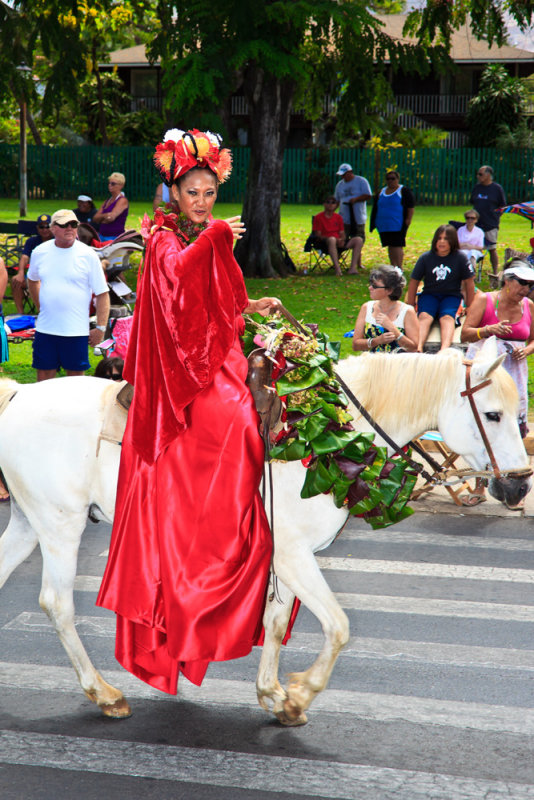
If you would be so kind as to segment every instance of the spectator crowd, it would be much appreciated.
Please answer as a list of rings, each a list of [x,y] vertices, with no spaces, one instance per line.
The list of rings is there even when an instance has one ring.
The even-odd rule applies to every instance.
[[[499,276],[497,249],[501,211],[507,202],[503,187],[495,181],[492,166],[480,166],[470,196],[471,207],[465,210],[462,221],[446,220],[429,236],[429,249],[420,254],[412,270],[404,273],[405,249],[416,210],[413,191],[403,183],[398,169],[386,170],[383,184],[374,194],[366,177],[356,174],[351,163],[342,163],[337,170],[332,192],[325,196],[322,210],[314,216],[306,249],[317,250],[330,260],[336,276],[360,274],[364,269],[366,233],[376,230],[390,265],[380,264],[369,272],[369,300],[360,307],[353,331],[353,350],[368,352],[422,352],[435,322],[439,330],[441,350],[464,341],[472,357],[488,336],[496,336],[506,357],[504,364],[518,386],[521,402],[519,423],[524,434],[527,429],[527,356],[534,351],[534,308],[530,296],[534,289],[534,238],[531,253],[507,263]],[[94,246],[85,245],[77,236],[78,225],[89,226],[97,241],[107,243],[124,233],[130,205],[124,191],[127,177],[118,171],[108,175],[109,197],[97,208],[90,194],[79,193],[75,208],[40,214],[35,221],[35,234],[25,240],[18,265],[11,277],[12,298],[18,315],[23,315],[25,303],[32,302],[37,313],[32,362],[38,381],[54,378],[62,368],[68,375],[83,375],[89,368],[88,347],[99,347],[107,333],[110,303],[106,277]],[[484,256],[489,259],[492,277],[500,286],[488,294],[477,289],[475,282]],[[114,380],[122,380],[122,360],[105,358],[95,374]],[[166,184],[158,184],[152,203],[154,212],[159,205],[169,210],[173,202]],[[5,265],[0,257],[0,299],[4,297],[9,280]],[[4,325],[0,329],[0,363],[9,359]],[[469,498],[470,505],[483,501],[484,487],[477,482],[475,499]],[[7,499],[0,488],[0,501]]]

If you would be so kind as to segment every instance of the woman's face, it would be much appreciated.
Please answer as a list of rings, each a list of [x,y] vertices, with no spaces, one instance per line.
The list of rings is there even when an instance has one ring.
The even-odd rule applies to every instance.
[[[178,186],[172,185],[171,190],[173,199],[188,219],[199,224],[204,222],[209,218],[217,197],[217,187],[215,175],[208,169],[190,171],[186,174]]]
[[[392,174],[388,174],[386,177],[386,185],[388,189],[392,191],[396,191],[399,187],[399,179],[396,175]]]
[[[476,216],[467,214],[465,217],[467,228],[471,231],[475,225],[477,220]]]
[[[440,235],[436,242],[435,249],[438,256],[443,257],[449,255],[451,251],[451,247],[445,233],[443,231]]]
[[[109,180],[108,183],[108,189],[111,195],[114,196],[119,194],[122,190],[124,184],[121,184],[120,182],[113,180]]]
[[[509,294],[512,299],[520,301],[523,297],[527,297],[532,291],[534,287],[533,283],[525,282],[521,283],[517,278],[510,277],[509,279],[505,279],[505,283],[507,294]]]

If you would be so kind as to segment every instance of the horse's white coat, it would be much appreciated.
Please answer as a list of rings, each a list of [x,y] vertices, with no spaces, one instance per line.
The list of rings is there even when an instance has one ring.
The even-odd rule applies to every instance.
[[[51,620],[73,664],[85,694],[111,716],[124,716],[130,711],[120,691],[104,682],[93,666],[77,634],[74,623],[73,589],[79,544],[90,505],[97,504],[105,520],[113,521],[120,448],[102,441],[97,459],[97,441],[107,398],[114,387],[98,378],[75,377],[16,387],[18,392],[0,418],[0,462],[12,495],[11,521],[0,540],[0,587],[39,542],[43,559],[43,577],[39,603]],[[345,510],[336,508],[329,496],[323,495],[306,500],[299,498],[305,472],[300,462],[286,463],[273,463],[273,478],[275,501],[274,560],[279,596],[267,600],[264,618],[265,640],[257,680],[258,702],[286,724],[301,724],[312,699],[325,688],[339,652],[349,639],[348,621],[318,567],[313,553],[328,546],[348,518]],[[347,359],[339,365],[339,372],[389,434],[401,445],[428,429],[438,429],[446,443],[477,469],[484,469],[489,460],[466,399],[460,397],[466,375],[459,354],[452,351],[442,356],[372,356]],[[500,364],[493,341],[489,339],[471,370],[473,387],[492,374],[492,384],[476,393],[476,400],[498,462],[502,470],[527,468],[528,461],[515,420],[517,397],[504,370],[495,371]],[[295,595],[318,617],[324,631],[324,646],[316,661],[306,672],[292,675],[287,690],[277,680],[280,649]],[[15,386],[11,381],[0,382],[0,401]],[[484,414],[499,412],[500,422],[487,422]],[[427,402],[419,402],[421,392]]]

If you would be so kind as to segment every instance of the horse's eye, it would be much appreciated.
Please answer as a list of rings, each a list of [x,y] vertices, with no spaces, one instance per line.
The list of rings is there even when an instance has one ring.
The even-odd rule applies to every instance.
[[[487,420],[493,422],[500,422],[501,417],[501,413],[497,412],[486,412],[485,415]]]

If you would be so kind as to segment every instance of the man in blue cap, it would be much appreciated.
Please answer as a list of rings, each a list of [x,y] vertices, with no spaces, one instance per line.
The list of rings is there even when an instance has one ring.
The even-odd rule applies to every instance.
[[[18,314],[24,314],[24,289],[27,285],[25,275],[25,269],[29,265],[32,253],[35,248],[44,242],[53,238],[50,227],[51,217],[47,214],[40,214],[36,220],[37,234],[28,238],[24,244],[16,275],[12,278],[12,290],[13,298]]]
[[[369,183],[365,178],[354,174],[352,166],[347,163],[342,163],[339,168],[337,174],[341,179],[336,186],[335,195],[344,224],[347,239],[345,247],[353,250],[349,274],[354,274],[361,265],[360,260],[361,252],[365,239],[365,224],[367,216],[366,203],[372,197]]]

